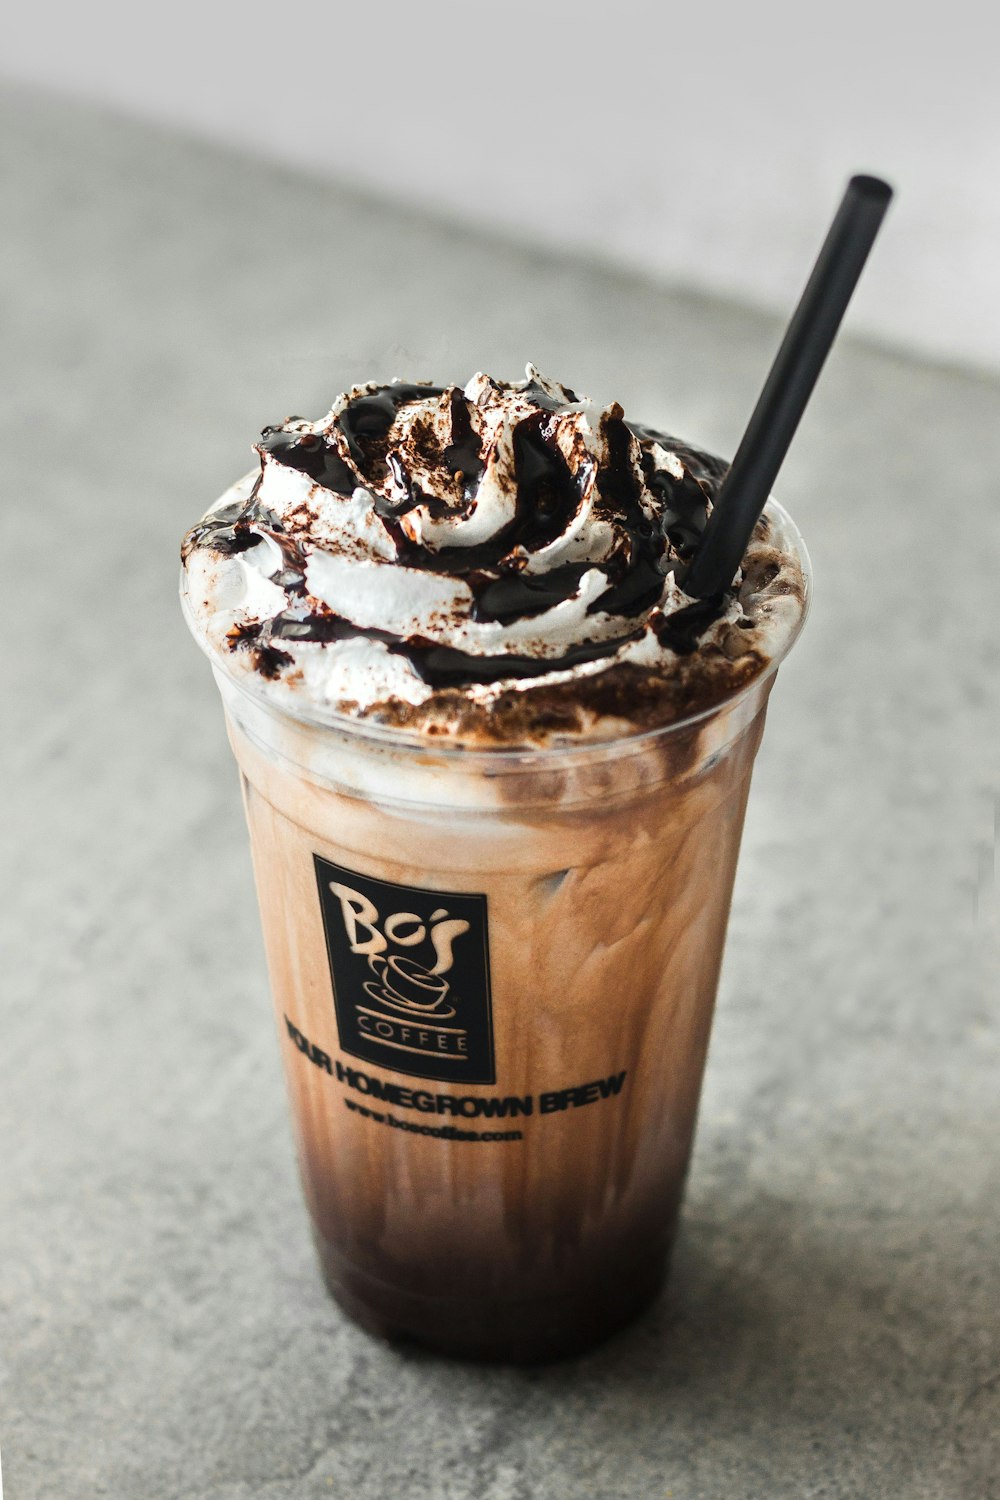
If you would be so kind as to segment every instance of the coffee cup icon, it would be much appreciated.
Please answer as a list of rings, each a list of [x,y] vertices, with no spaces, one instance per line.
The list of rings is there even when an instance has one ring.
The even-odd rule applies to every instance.
[[[378,998],[384,1003],[408,1012],[442,1014],[442,1006],[449,989],[448,981],[442,976],[434,974],[414,960],[402,955],[393,955],[387,959],[381,955],[369,958],[369,966],[379,978]],[[370,995],[373,990],[366,985],[366,990]],[[448,1006],[448,1014],[454,1014],[453,1010]]]

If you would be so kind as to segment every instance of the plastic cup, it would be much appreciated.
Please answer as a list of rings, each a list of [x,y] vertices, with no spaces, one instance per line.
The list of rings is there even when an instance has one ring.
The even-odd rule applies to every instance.
[[[750,777],[778,659],[742,691],[665,728],[606,741],[540,749],[469,750],[309,709],[287,713],[212,657],[244,793],[264,935],[304,1187],[326,1283],[336,1300],[356,1321],[377,1334],[465,1357],[531,1362],[577,1353],[621,1327],[656,1296],[668,1266],[690,1153]],[[809,576],[802,538],[773,501],[768,512]]]

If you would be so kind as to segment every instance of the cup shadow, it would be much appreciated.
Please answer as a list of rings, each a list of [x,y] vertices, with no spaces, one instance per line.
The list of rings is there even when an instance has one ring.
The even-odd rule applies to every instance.
[[[853,1222],[818,1212],[814,1204],[758,1195],[735,1204],[721,1192],[716,1200],[703,1198],[684,1219],[668,1288],[646,1318],[576,1365],[575,1379],[606,1381],[617,1391],[610,1412],[620,1420],[631,1401],[649,1431],[681,1411],[728,1426],[734,1442],[755,1432],[759,1449],[837,1449],[842,1464],[852,1448],[876,1447],[895,1471],[953,1481],[978,1500],[1000,1495],[1000,1308],[982,1293],[992,1274],[986,1246],[967,1246],[957,1265],[948,1227],[933,1221],[906,1240],[891,1215],[867,1205]],[[569,1369],[546,1371],[542,1380],[555,1391],[575,1378]],[[963,1283],[980,1295],[962,1296]]]
[[[851,1220],[806,1202],[720,1190],[716,1197],[703,1193],[684,1215],[669,1286],[656,1304],[633,1325],[582,1359],[508,1374],[510,1446],[550,1445],[544,1423],[576,1411],[581,1419],[564,1438],[566,1462],[596,1475],[630,1471],[641,1454],[657,1475],[678,1464],[712,1486],[732,1466],[757,1474],[762,1494],[871,1493],[869,1486],[891,1478],[892,1493],[991,1500],[1000,1495],[1000,1311],[988,1294],[992,1255],[985,1243],[968,1245],[956,1264],[954,1236],[942,1221],[930,1221],[908,1239],[892,1214],[865,1203]],[[489,1376],[466,1365],[465,1375],[487,1395]],[[835,1483],[831,1490],[800,1488],[820,1479]]]

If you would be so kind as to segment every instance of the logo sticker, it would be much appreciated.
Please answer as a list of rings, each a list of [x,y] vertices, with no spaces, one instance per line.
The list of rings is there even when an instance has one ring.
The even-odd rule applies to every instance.
[[[345,1053],[398,1072],[428,1079],[483,1083],[495,1083],[486,895],[425,890],[378,880],[344,869],[314,855],[331,975],[340,1046]]]

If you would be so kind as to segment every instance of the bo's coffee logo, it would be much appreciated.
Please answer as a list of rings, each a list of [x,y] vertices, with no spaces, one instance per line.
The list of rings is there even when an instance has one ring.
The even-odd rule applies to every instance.
[[[343,1052],[398,1072],[429,1079],[483,1083],[495,1083],[486,907],[486,896],[430,891],[381,881],[346,870],[314,855],[332,979],[340,1045]]]

